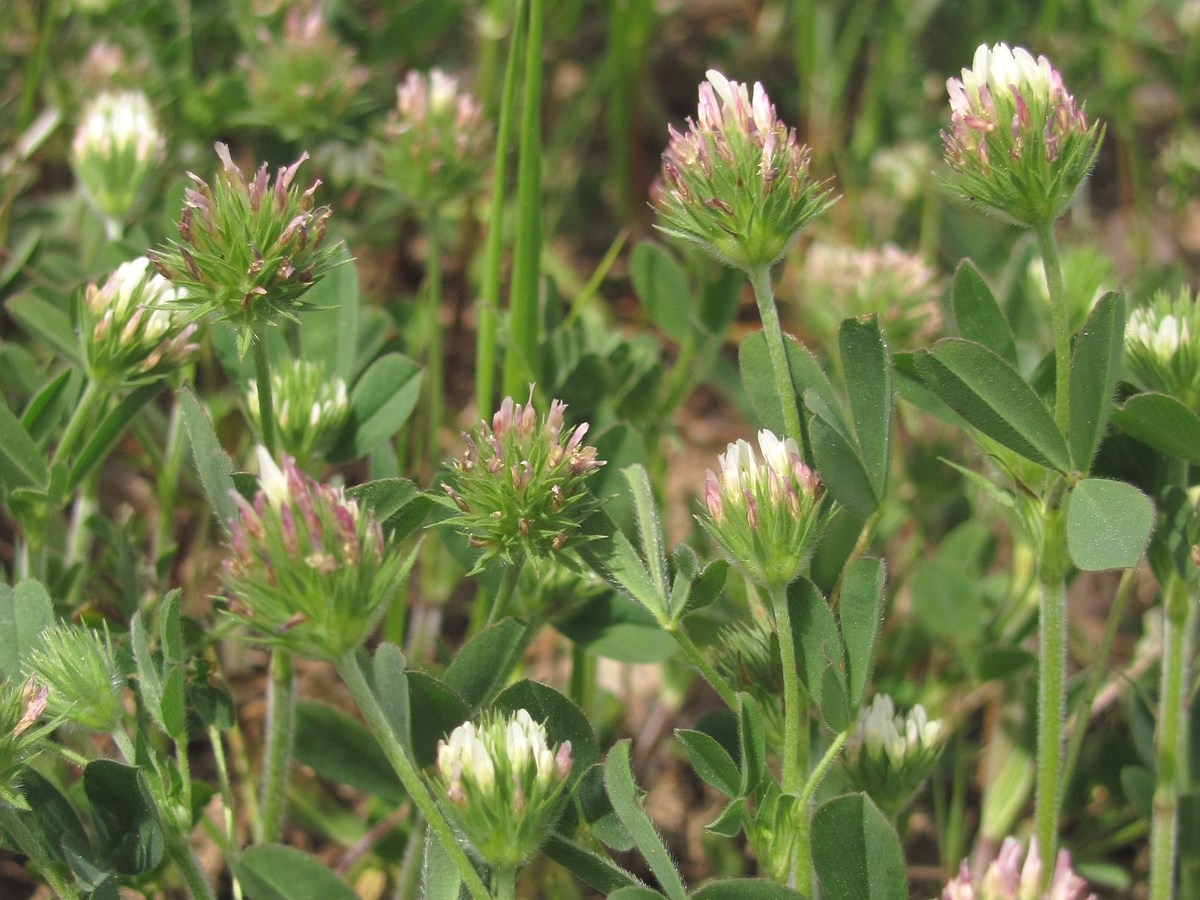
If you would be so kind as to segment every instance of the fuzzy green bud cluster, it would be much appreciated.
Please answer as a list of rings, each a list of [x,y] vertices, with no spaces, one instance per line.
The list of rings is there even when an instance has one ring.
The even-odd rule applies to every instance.
[[[765,428],[757,434],[762,461],[745,439],[728,445],[726,453],[718,457],[719,474],[710,469],[706,471],[705,503],[707,515],[698,516],[700,524],[720,543],[730,558],[760,584],[777,587],[792,582],[808,562],[831,514],[817,475],[802,460],[795,440],[782,440]]]
[[[270,373],[278,439],[282,448],[303,469],[311,459],[321,457],[330,449],[341,431],[349,412],[349,403],[346,385],[343,379],[327,376],[323,365],[298,359],[289,365],[275,368]],[[257,383],[252,378],[247,385],[246,405],[253,427],[261,433],[261,413]]]
[[[895,814],[905,807],[932,769],[942,748],[943,726],[939,719],[931,720],[922,706],[918,704],[906,714],[898,714],[890,697],[885,694],[877,694],[869,706],[860,709],[855,730],[846,745],[843,762],[843,771],[856,788],[869,794],[884,812]]]
[[[436,775],[443,804],[479,856],[490,864],[500,866],[518,865],[541,845],[558,816],[565,796],[564,789],[573,764],[570,741],[551,747],[544,725],[535,722],[524,708],[514,714],[488,713],[478,726],[466,721],[437,746]]]
[[[71,164],[76,177],[92,203],[108,219],[118,223],[124,222],[135,203],[142,188],[164,156],[165,142],[148,99],[140,91],[101,94],[86,106],[72,143]]]
[[[1022,866],[1021,843],[1013,837],[1005,837],[996,859],[990,863],[981,879],[972,878],[968,864],[964,859],[957,876],[944,887],[940,900],[1096,900],[1096,895],[1089,893],[1087,883],[1072,870],[1069,853],[1065,850],[1059,850],[1050,884],[1042,890],[1042,870],[1036,837],[1031,838],[1028,852]]]
[[[285,14],[282,34],[273,33],[265,27],[257,28],[255,49],[241,62],[246,70],[246,85],[252,107],[249,119],[276,128],[287,140],[333,132],[370,76],[368,70],[356,62],[356,54],[331,31],[320,8],[304,9],[292,6]]]
[[[180,239],[147,254],[160,273],[187,291],[177,306],[188,309],[194,319],[206,315],[238,327],[240,352],[245,353],[255,329],[312,308],[302,297],[335,263],[337,245],[322,246],[331,212],[327,206],[313,208],[319,180],[302,192],[293,182],[300,166],[308,157],[306,152],[293,164],[278,170],[272,183],[265,162],[249,181],[232,159],[227,146],[218,142],[215,149],[224,166],[211,185],[191,172],[187,173],[194,186],[185,190],[185,203],[178,225]]]
[[[177,308],[182,292],[150,269],[149,260],[143,256],[120,265],[102,285],[88,284],[80,311],[81,350],[89,377],[110,388],[148,382],[167,375],[189,361],[199,348],[191,339],[197,327],[195,323],[188,323]]]
[[[755,83],[752,94],[745,84],[730,81],[713,69],[700,86],[697,118],[689,119],[686,133],[670,127],[670,141],[662,156],[661,184],[654,201],[662,232],[698,245],[725,264],[748,272],[777,263],[796,234],[813,218],[833,203],[828,188],[811,180],[809,170],[810,150],[799,142],[794,131],[780,121],[761,84]]]
[[[123,695],[125,682],[116,662],[109,634],[62,622],[43,630],[32,652],[31,667],[39,682],[49,687],[46,711],[51,717],[64,719],[92,731],[109,733],[119,727],[124,712]]]
[[[285,453],[281,469],[261,446],[258,450],[261,486],[251,503],[234,491],[239,514],[229,522],[230,544],[222,579],[230,596],[227,613],[249,627],[254,643],[282,647],[305,657],[336,661],[368,638],[407,574],[411,562],[385,539],[378,519],[337,487],[316,482],[304,475]]]
[[[1147,306],[1135,308],[1130,314],[1125,331],[1125,364],[1130,377],[1141,388],[1170,395],[1193,410],[1200,412],[1200,311],[1189,289],[1183,288],[1174,294],[1158,291]]]
[[[57,723],[52,721],[47,723],[40,722],[47,706],[48,688],[31,675],[23,684],[5,679],[0,685],[0,803],[20,809],[29,809],[20,789],[20,774],[42,748],[44,739]]]
[[[585,422],[569,430],[564,427],[565,402],[553,400],[546,416],[539,422],[530,390],[529,400],[523,406],[507,396],[489,425],[483,421],[475,432],[463,435],[465,450],[453,463],[443,488],[458,512],[445,521],[467,535],[469,545],[484,550],[479,566],[496,557],[510,563],[519,558],[528,558],[536,563],[566,549],[582,521],[596,509],[596,501],[587,487],[587,479],[605,462],[597,458],[596,448],[582,443],[589,426]]]
[[[406,201],[421,209],[434,208],[477,191],[490,156],[491,128],[485,119],[481,104],[468,92],[460,88],[458,80],[435,68],[427,74],[410,71],[397,89],[397,105],[385,122],[376,149],[385,184],[400,193]]]
[[[1089,124],[1082,108],[1065,89],[1061,76],[1044,55],[1035,59],[1026,49],[999,44],[977,48],[971,69],[962,69],[962,77],[946,81],[952,113],[949,131],[942,131],[945,159],[954,173],[948,183],[972,203],[1013,223],[1033,227],[1048,225],[1062,214],[1095,161],[1104,132],[1100,123]]]

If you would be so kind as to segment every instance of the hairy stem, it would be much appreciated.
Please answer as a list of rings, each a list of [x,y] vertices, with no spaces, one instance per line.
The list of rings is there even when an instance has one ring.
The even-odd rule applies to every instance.
[[[503,568],[501,582],[495,596],[486,622],[487,626],[491,626],[503,618],[514,594],[525,558],[517,553],[511,563]]]
[[[1065,438],[1068,422],[1069,370],[1070,366],[1070,340],[1068,307],[1057,242],[1054,233],[1052,222],[1038,227],[1037,238],[1047,282],[1052,324],[1055,359],[1055,421]]]
[[[252,350],[260,414],[262,443],[272,458],[276,458],[276,427],[269,359],[267,351],[265,330],[261,326],[256,327],[252,342]]]
[[[735,691],[716,671],[707,661],[700,650],[680,625],[670,630],[672,636],[683,651],[689,662],[693,664],[726,705],[732,710],[737,710],[737,700]]]
[[[769,267],[761,266],[748,273],[754,293],[764,331],[777,394],[781,404],[786,436],[795,440],[799,446],[803,444],[798,406],[786,354],[786,348],[773,293]]]
[[[0,803],[0,826],[21,851],[37,866],[40,875],[57,895],[64,900],[75,900],[80,896],[72,882],[61,874],[54,861],[41,851],[41,847],[16,810],[6,803]]]
[[[291,761],[295,719],[295,678],[291,656],[286,650],[276,649],[271,655],[267,694],[266,735],[263,751],[261,799],[261,813],[258,838],[259,843],[272,843],[279,840],[286,807],[286,789]]]

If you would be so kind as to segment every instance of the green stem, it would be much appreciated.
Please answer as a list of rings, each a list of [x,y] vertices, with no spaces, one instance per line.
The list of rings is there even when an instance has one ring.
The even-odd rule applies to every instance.
[[[1035,829],[1046,880],[1052,872],[1057,851],[1058,819],[1062,791],[1063,739],[1066,705],[1066,590],[1065,579],[1067,571],[1064,512],[1061,505],[1064,483],[1060,481],[1052,488],[1043,512],[1043,532],[1039,574],[1039,612],[1040,618],[1037,761],[1035,815]]]
[[[1172,896],[1178,832],[1177,818],[1180,784],[1186,782],[1185,706],[1187,698],[1190,636],[1194,626],[1194,616],[1190,615],[1187,583],[1173,570],[1164,589],[1164,616],[1161,684],[1156,753],[1156,785],[1154,794],[1151,834],[1150,900],[1169,900]]]
[[[252,340],[252,350],[260,414],[262,444],[273,459],[276,457],[276,426],[270,370],[265,331],[262,326],[256,326]]]
[[[700,672],[705,679],[731,710],[737,710],[737,698],[735,692],[707,661],[700,650],[686,633],[681,626],[677,626],[669,631],[688,659]]]
[[[1052,222],[1037,227],[1036,232],[1048,288],[1055,355],[1055,421],[1061,433],[1066,436],[1068,421],[1068,412],[1070,349],[1069,315],[1058,247]]]
[[[583,647],[573,643],[571,649],[571,668],[568,689],[568,696],[583,712],[585,716],[591,717],[594,710],[596,683],[596,658]]]
[[[222,799],[224,832],[231,852],[237,845],[233,793],[222,738],[216,727],[210,725],[207,730],[217,772],[220,795]],[[232,889],[234,900],[242,900],[242,891],[239,880],[231,872]]]
[[[797,658],[788,605],[786,585],[776,585],[768,588],[780,647],[784,693],[784,746],[782,754],[782,791],[786,794],[799,794],[803,788],[808,762],[808,721],[807,708],[802,708],[801,698],[802,694],[797,667]]]
[[[352,651],[336,661],[335,666],[375,736],[380,741],[384,751],[410,797],[423,815],[429,827],[453,862],[472,897],[478,900],[489,900],[489,892],[453,832],[452,828],[427,788],[394,731],[391,724],[367,682],[355,655]]]
[[[186,443],[183,433],[182,405],[176,396],[168,423],[163,464],[157,479],[158,519],[154,540],[152,561],[156,568],[172,537],[176,496],[180,473],[183,463]]]
[[[267,690],[266,734],[263,750],[261,798],[261,815],[257,837],[259,843],[273,843],[279,841],[286,805],[286,791],[291,759],[295,720],[295,678],[291,656],[286,650],[278,649],[271,652]]]
[[[786,436],[795,440],[799,446],[803,441],[798,406],[787,360],[785,343],[774,299],[769,267],[761,266],[748,273],[754,292],[767,343],[776,389],[782,408]]]
[[[495,867],[492,873],[492,884],[493,896],[498,900],[515,900],[516,894],[516,882],[517,868],[513,866]]]
[[[493,625],[503,618],[514,594],[524,562],[524,557],[518,553],[514,557],[511,563],[503,568],[501,581],[493,602],[486,623],[487,627]]]
[[[820,784],[836,760],[843,747],[853,732],[855,726],[852,725],[836,736],[809,775],[801,797],[801,806],[806,809]]]
[[[195,900],[215,900],[215,894],[209,881],[194,854],[186,835],[176,833],[172,827],[164,828],[166,835],[166,850],[185,880],[191,897]]]
[[[478,416],[486,416],[493,407],[497,338],[499,326],[500,291],[505,191],[506,162],[512,134],[513,113],[516,101],[517,65],[524,18],[522,0],[517,0],[511,43],[505,70],[497,130],[489,217],[476,344],[475,396]]]
[[[441,233],[441,222],[439,212],[435,207],[429,212],[425,225],[425,234],[427,250],[424,297],[428,343],[426,380],[428,384],[426,417],[427,433],[427,463],[432,467],[440,457],[440,441],[444,388],[444,354],[442,320]]]
[[[70,418],[54,454],[52,463],[66,462],[85,433],[95,410],[103,397],[99,384],[94,380],[89,378]]]
[[[1100,647],[1095,656],[1090,674],[1082,695],[1077,702],[1072,720],[1072,729],[1068,740],[1062,775],[1063,784],[1068,784],[1078,760],[1086,733],[1092,705],[1103,681],[1111,651],[1130,595],[1135,573],[1135,569],[1126,569],[1123,573],[1109,610],[1106,628]]]
[[[0,803],[0,827],[26,856],[37,866],[40,877],[44,879],[58,897],[64,900],[74,900],[80,896],[73,883],[60,873],[54,860],[42,852],[40,845],[15,809],[5,803]]]

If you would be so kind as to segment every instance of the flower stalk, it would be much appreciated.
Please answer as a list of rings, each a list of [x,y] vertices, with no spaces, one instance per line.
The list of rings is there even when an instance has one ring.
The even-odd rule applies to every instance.
[[[767,344],[777,394],[782,408],[785,436],[799,443],[804,443],[796,394],[793,384],[786,352],[786,345],[776,306],[771,280],[769,266],[759,266],[749,271],[749,277],[754,293]]]

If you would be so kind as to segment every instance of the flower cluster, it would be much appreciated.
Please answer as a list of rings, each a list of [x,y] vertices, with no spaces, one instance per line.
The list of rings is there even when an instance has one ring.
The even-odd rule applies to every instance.
[[[1125,361],[1130,377],[1143,389],[1168,394],[1195,411],[1200,412],[1200,310],[1189,290],[1185,287],[1173,295],[1163,291],[1157,292],[1147,306],[1136,308],[1130,313],[1125,334]]]
[[[117,666],[109,634],[66,623],[60,623],[42,631],[31,655],[31,666],[39,682],[48,686],[47,713],[54,718],[65,719],[90,730],[108,733],[119,727],[124,712],[123,697],[124,680]]]
[[[1096,158],[1104,131],[1099,123],[1089,124],[1082,109],[1063,86],[1062,78],[1044,55],[1035,60],[1027,50],[1000,44],[977,48],[971,69],[962,69],[962,77],[946,81],[952,112],[950,130],[942,133],[946,161],[955,173],[950,184],[972,202],[1016,224],[1036,227],[1050,224],[1065,210]]]
[[[895,814],[907,804],[931,770],[941,750],[943,731],[942,721],[936,719],[930,720],[920,703],[907,714],[897,714],[892,699],[885,694],[877,694],[869,707],[860,708],[855,730],[846,745],[842,770],[856,788],[867,792],[883,811]]]
[[[123,223],[131,210],[143,185],[164,156],[165,142],[146,96],[140,92],[102,93],[86,107],[72,144],[71,162],[76,177],[97,209],[112,222]]]
[[[596,504],[585,482],[604,462],[598,459],[596,448],[582,443],[589,426],[585,422],[570,430],[563,429],[566,404],[556,399],[539,425],[530,390],[529,400],[523,406],[507,396],[489,425],[483,421],[473,434],[464,434],[465,452],[453,462],[450,475],[443,488],[459,513],[446,520],[466,534],[470,545],[484,550],[479,566],[496,556],[508,563],[524,557],[536,562],[564,549]]]
[[[304,656],[333,661],[358,647],[368,637],[410,569],[411,557],[403,558],[385,539],[378,519],[337,487],[322,484],[303,475],[290,457],[284,455],[282,470],[261,446],[258,450],[261,484],[252,504],[234,492],[239,515],[229,522],[230,552],[225,562],[224,583],[230,595],[228,613],[251,628],[253,641],[266,645],[283,647]]]
[[[805,302],[799,305],[799,311],[829,345],[835,342],[838,327],[844,318],[878,314],[889,342],[900,347],[911,348],[931,343],[941,330],[941,316],[938,303],[941,286],[937,273],[919,256],[890,243],[879,247],[860,248],[815,240],[805,252],[801,277]]]
[[[327,134],[333,131],[369,77],[368,69],[357,64],[354,51],[340,42],[330,30],[320,8],[306,10],[292,6],[285,14],[282,35],[274,34],[264,27],[257,29],[255,51],[243,59],[242,64],[247,71],[246,85],[252,106],[251,118],[256,122],[276,128],[285,139],[297,140],[306,135]]]
[[[468,721],[454,729],[446,740],[438,741],[436,771],[446,808],[480,857],[492,865],[517,865],[539,847],[556,819],[564,797],[564,787],[573,765],[570,741],[551,747],[544,725],[535,722],[524,708],[511,715],[496,713],[485,716],[479,727]]]
[[[5,679],[0,685],[0,803],[20,809],[29,808],[20,791],[20,774],[41,748],[42,741],[57,723],[53,722],[38,724],[46,708],[49,689],[31,676],[22,685]]]
[[[218,321],[228,321],[239,328],[239,350],[244,353],[256,328],[310,308],[301,296],[333,266],[338,247],[322,245],[331,212],[328,206],[314,208],[314,196],[319,180],[303,192],[291,184],[307,155],[277,172],[272,185],[265,162],[250,182],[232,160],[227,146],[217,142],[216,149],[224,168],[211,185],[189,171],[193,187],[185,190],[185,204],[177,226],[181,239],[148,254],[160,274],[187,289],[177,305],[191,310],[194,319],[209,313]]]
[[[295,459],[298,467],[304,468],[310,459],[321,456],[329,450],[341,431],[349,412],[349,402],[345,382],[340,378],[328,378],[322,364],[295,359],[290,366],[277,367],[271,373],[271,386],[279,442],[283,450]],[[251,421],[256,430],[261,431],[261,414],[257,384],[252,378],[248,384],[246,403]]]
[[[190,360],[199,347],[190,341],[197,327],[195,323],[187,323],[176,309],[182,292],[149,268],[149,260],[143,256],[120,265],[102,285],[88,284],[80,312],[81,349],[89,377],[110,388],[152,381],[168,374]]]
[[[461,89],[457,79],[433,68],[427,75],[411,70],[397,89],[397,105],[384,124],[376,149],[386,185],[399,192],[406,201],[420,208],[434,208],[471,193],[479,184],[489,157],[490,131],[479,102],[468,92]]]
[[[1036,838],[1031,838],[1028,852],[1022,866],[1020,842],[1012,837],[1005,837],[998,856],[988,867],[981,880],[973,880],[966,860],[962,863],[958,875],[945,886],[940,900],[1096,900],[1096,895],[1088,893],[1087,883],[1072,870],[1069,853],[1065,850],[1059,851],[1050,885],[1042,891],[1042,870]]]
[[[697,244],[725,264],[748,271],[778,262],[793,237],[815,216],[832,204],[829,190],[809,178],[810,151],[778,117],[760,83],[754,84],[752,96],[745,84],[729,81],[716,70],[709,70],[706,83],[700,84],[698,114],[684,133],[670,127],[670,141],[663,155],[662,183],[654,202],[664,233]]]
[[[708,516],[699,516],[700,523],[723,547],[733,562],[744,568],[757,581],[765,585],[783,585],[791,582],[808,562],[830,516],[817,475],[802,460],[795,440],[782,440],[765,428],[757,434],[762,462],[745,439],[729,444],[726,453],[718,457],[719,475],[709,468],[706,473],[705,503]]]

